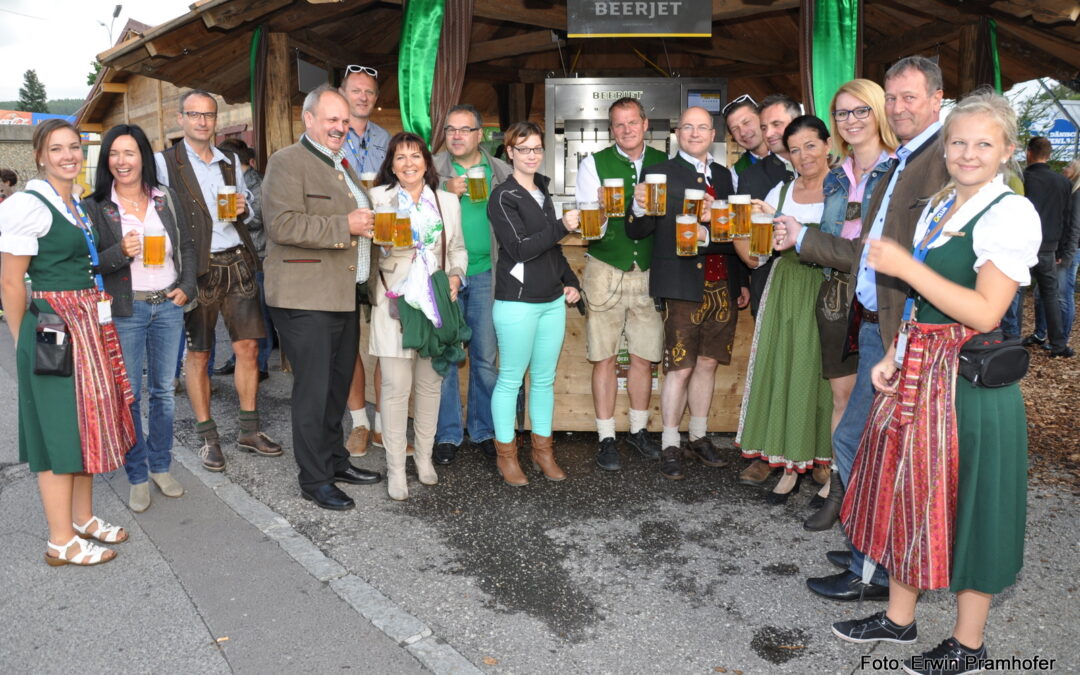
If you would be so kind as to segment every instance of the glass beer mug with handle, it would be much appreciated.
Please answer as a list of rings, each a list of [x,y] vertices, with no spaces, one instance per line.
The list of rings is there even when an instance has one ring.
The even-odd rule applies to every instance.
[[[625,184],[622,178],[603,179],[603,208],[607,217],[621,218],[625,216],[626,207],[625,202]]]
[[[683,257],[690,256],[696,256],[698,253],[698,220],[695,214],[687,213],[677,215],[675,225],[676,249],[676,254]]]
[[[389,246],[393,245],[394,232],[394,227],[396,215],[396,210],[394,206],[390,204],[380,204],[376,206],[374,217],[375,218],[372,242],[377,245],[382,246]]]
[[[731,211],[733,237],[737,239],[750,238],[751,212],[752,208],[750,195],[730,195],[728,199]]]
[[[645,178],[646,188],[645,211],[647,216],[660,216],[665,215],[667,208],[667,186],[665,174],[646,174]]]
[[[762,212],[756,212],[751,215],[751,228],[749,246],[749,255],[761,258],[766,258],[771,255],[772,251],[773,223],[773,216]]]
[[[144,230],[143,237],[142,263],[144,268],[159,269],[165,267],[166,233],[161,223],[154,222],[147,224]]]
[[[409,248],[413,246],[413,239],[411,225],[411,207],[406,204],[399,204],[395,214],[393,233],[393,244],[395,248]]]
[[[577,204],[580,214],[580,224],[579,228],[580,234],[583,240],[589,241],[600,240],[603,236],[603,226],[604,218],[598,202],[582,202]]]
[[[236,222],[237,218],[237,190],[236,186],[225,185],[218,188],[217,205],[217,220],[225,222]]]
[[[467,192],[472,203],[479,203],[487,201],[489,196],[486,169],[482,166],[474,166],[466,170],[467,186]]]
[[[702,214],[702,208],[705,194],[705,190],[695,189],[688,189],[684,191],[684,197],[681,212],[683,214],[692,215],[700,219]]]
[[[377,176],[377,172],[364,172],[359,175],[361,185],[365,190],[370,191],[374,187],[374,183]]]
[[[728,202],[725,200],[717,200],[713,202],[711,213],[710,232],[712,242],[728,242],[732,241],[731,230],[730,211]]]

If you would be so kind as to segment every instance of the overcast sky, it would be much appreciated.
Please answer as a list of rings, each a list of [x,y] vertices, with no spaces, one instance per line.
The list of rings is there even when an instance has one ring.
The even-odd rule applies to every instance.
[[[65,98],[84,98],[91,88],[85,83],[94,57],[111,46],[108,29],[98,23],[113,24],[113,39],[118,39],[122,28],[129,18],[154,26],[186,13],[192,0],[128,0],[123,2],[120,14],[114,21],[111,14],[118,3],[113,0],[0,0],[0,62],[5,66],[0,77],[0,100],[17,100],[25,70],[35,69],[50,99]]]

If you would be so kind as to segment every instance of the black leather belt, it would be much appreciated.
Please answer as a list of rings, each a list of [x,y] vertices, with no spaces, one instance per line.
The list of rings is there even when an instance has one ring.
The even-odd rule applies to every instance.
[[[868,323],[872,323],[876,324],[880,323],[879,318],[879,313],[876,311],[869,311],[864,308],[862,311],[862,320]]]
[[[143,301],[154,305],[163,303],[169,300],[166,294],[173,289],[163,289],[165,290],[153,291],[133,291],[133,299],[136,301]]]
[[[241,251],[244,245],[238,245],[221,251],[211,252],[210,255],[211,258],[228,256],[237,253]]]

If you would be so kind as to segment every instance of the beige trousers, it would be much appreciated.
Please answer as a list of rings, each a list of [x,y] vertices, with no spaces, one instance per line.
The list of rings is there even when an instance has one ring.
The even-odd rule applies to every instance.
[[[442,378],[433,370],[430,358],[423,358],[415,355],[409,358],[379,356],[382,377],[381,386],[381,410],[383,442],[387,453],[400,452],[403,457],[407,446],[407,428],[409,413],[409,398],[412,393],[414,406],[414,443],[417,454],[422,457],[431,455],[438,421]]]

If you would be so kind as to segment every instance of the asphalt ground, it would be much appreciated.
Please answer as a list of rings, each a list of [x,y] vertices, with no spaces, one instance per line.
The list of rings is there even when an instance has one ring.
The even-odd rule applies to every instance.
[[[92,570],[49,569],[40,561],[46,533],[32,478],[23,465],[6,468],[0,486],[0,512],[16,517],[0,528],[5,554],[0,594],[0,662],[35,672],[61,670],[65,655],[88,659],[87,672],[147,670],[150,660],[137,645],[154,645],[164,672],[310,672],[335,667],[382,674],[423,668],[437,672],[728,673],[888,672],[896,660],[933,647],[952,631],[954,598],[943,591],[925,593],[919,604],[919,645],[848,645],[832,636],[830,623],[883,610],[884,602],[837,603],[818,598],[805,589],[805,577],[834,573],[823,553],[842,547],[839,529],[813,534],[800,527],[816,487],[808,478],[787,504],[773,508],[763,502],[764,490],[736,484],[742,465],[726,436],[713,439],[733,462],[720,470],[692,463],[683,482],[663,480],[652,463],[623,450],[623,471],[606,473],[593,464],[594,434],[557,434],[556,455],[570,477],[561,483],[549,482],[524,461],[530,485],[515,489],[501,482],[491,461],[467,447],[450,467],[438,467],[440,485],[421,486],[410,463],[409,502],[389,501],[384,486],[341,486],[358,501],[355,511],[326,512],[299,498],[289,432],[289,374],[278,371],[276,352],[270,378],[261,389],[259,403],[266,431],[287,447],[283,458],[261,458],[227,448],[228,469],[222,476],[204,472],[188,448],[197,447],[187,398],[177,397],[177,472],[190,492],[180,500],[156,499],[148,512],[136,516],[125,509],[127,482],[122,473],[98,480],[98,502],[105,518],[133,529],[121,560]],[[986,636],[991,656],[1053,659],[1055,673],[1078,668],[1080,540],[1077,494],[1031,485],[1025,566],[1018,584],[995,598]],[[10,338],[0,334],[3,417],[0,421],[0,461],[10,454],[15,431]],[[230,377],[215,377],[214,413],[223,439],[233,438],[237,403]],[[375,448],[355,464],[383,472],[384,454]],[[57,654],[52,635],[80,636]],[[119,638],[127,648],[121,656],[106,644]],[[146,577],[144,593],[132,590],[132,579]]]

